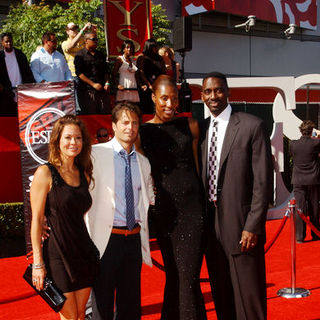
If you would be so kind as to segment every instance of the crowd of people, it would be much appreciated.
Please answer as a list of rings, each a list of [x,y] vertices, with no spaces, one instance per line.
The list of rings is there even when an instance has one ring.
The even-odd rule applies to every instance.
[[[266,215],[271,194],[272,168],[270,142],[261,120],[251,115],[233,111],[228,102],[229,90],[225,75],[214,71],[203,78],[202,99],[211,116],[200,123],[193,118],[177,117],[179,102],[176,82],[172,75],[159,74],[151,83],[152,77],[147,80],[154,108],[154,117],[146,123],[141,124],[141,111],[135,102],[119,101],[111,111],[113,139],[103,127],[98,130],[97,137],[106,139],[90,147],[85,126],[77,116],[68,115],[59,119],[53,127],[48,163],[39,167],[35,174],[30,191],[32,212],[31,236],[34,255],[33,270],[34,285],[41,291],[47,273],[68,298],[60,312],[60,319],[85,319],[85,310],[91,289],[92,320],[141,320],[141,264],[152,265],[149,242],[148,211],[153,225],[163,259],[166,278],[161,315],[161,320],[207,320],[204,301],[200,286],[200,271],[204,256],[206,260],[212,293],[218,319],[266,319],[266,288],[264,252]],[[128,41],[123,46],[114,75],[125,65],[126,73],[131,67],[132,44]],[[42,245],[42,239],[46,229],[43,225],[46,220],[50,231]],[[119,78],[120,90],[125,83]]]
[[[201,97],[211,116],[200,122],[192,118],[178,117],[179,91],[176,84],[179,78],[179,65],[174,59],[174,51],[169,48],[159,48],[154,39],[148,39],[144,45],[143,53],[134,61],[135,47],[131,40],[124,41],[111,74],[108,70],[106,56],[97,49],[98,40],[94,24],[86,23],[81,30],[72,22],[66,26],[67,39],[61,45],[63,54],[57,51],[57,40],[54,33],[47,32],[42,35],[42,44],[31,57],[30,66],[25,55],[13,46],[12,36],[9,32],[1,35],[3,49],[0,53],[0,94],[5,106],[0,115],[17,115],[17,86],[24,83],[74,80],[77,114],[111,114],[113,134],[103,127],[97,129],[95,145],[91,146],[91,141],[84,123],[76,115],[66,115],[55,123],[51,136],[48,162],[36,169],[30,192],[32,214],[31,233],[33,252],[33,284],[41,291],[47,274],[67,298],[60,312],[60,319],[84,320],[90,294],[93,320],[141,320],[141,268],[143,262],[152,267],[149,242],[148,212],[161,251],[166,279],[160,320],[207,320],[204,301],[200,286],[200,270],[205,256],[216,314],[219,320],[265,320],[267,315],[264,245],[266,215],[272,192],[272,161],[270,143],[262,120],[246,113],[234,112],[228,102],[229,90],[226,76],[218,72],[210,72],[203,79]],[[298,206],[303,212],[308,205],[314,225],[319,228],[319,166],[317,160],[320,149],[320,141],[311,139],[313,123],[304,121],[300,128],[303,138],[290,144],[294,162],[293,183]],[[297,242],[303,242],[305,235],[305,225],[298,219]],[[113,107],[110,98],[111,83],[116,89],[116,102]],[[142,125],[142,113],[153,113],[152,119]]]
[[[73,80],[75,91],[75,104],[77,114],[111,114],[111,110],[115,101],[130,101],[138,104],[143,113],[153,113],[153,103],[151,97],[151,85],[160,74],[168,74],[178,82],[179,76],[179,65],[174,59],[174,50],[165,47],[159,49],[155,39],[148,39],[144,46],[143,52],[135,61],[134,57],[135,51],[134,43],[129,40],[124,41],[121,50],[120,55],[115,61],[112,72],[112,63],[108,61],[106,55],[97,49],[98,39],[95,26],[88,21],[81,30],[75,23],[71,22],[66,26],[67,39],[61,43],[62,53],[57,50],[58,44],[55,34],[51,32],[45,32],[41,38],[42,45],[32,54],[30,64],[22,51],[14,47],[11,33],[2,33],[1,38],[1,44],[3,48],[0,52],[0,99],[6,102],[0,109],[0,116],[17,116],[17,88],[20,84],[31,83],[55,82]],[[111,91],[111,87],[115,87],[115,92]]]

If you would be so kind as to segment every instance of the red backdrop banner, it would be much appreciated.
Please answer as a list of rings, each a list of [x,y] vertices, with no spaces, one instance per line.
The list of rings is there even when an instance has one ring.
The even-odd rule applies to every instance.
[[[295,24],[301,27],[315,30],[317,26],[317,5],[316,0],[236,0],[182,0],[182,15],[190,15],[212,10],[215,10],[243,16],[254,15],[259,19],[284,24]]]
[[[21,160],[22,178],[24,205],[25,221],[25,229],[27,252],[31,250],[30,232],[31,216],[30,200],[29,192],[34,173],[38,166],[47,162],[48,152],[48,144],[54,122],[66,114],[75,114],[74,93],[74,89],[73,82],[65,81],[66,82],[26,84],[18,86],[18,113],[20,142]]]
[[[119,55],[121,46],[124,40],[131,39],[135,46],[136,55],[142,52],[144,43],[147,39],[151,38],[152,30],[151,8],[151,4],[150,0],[142,0],[138,1],[128,0],[117,1],[113,0],[104,0],[105,22],[106,37],[109,57],[114,57]]]

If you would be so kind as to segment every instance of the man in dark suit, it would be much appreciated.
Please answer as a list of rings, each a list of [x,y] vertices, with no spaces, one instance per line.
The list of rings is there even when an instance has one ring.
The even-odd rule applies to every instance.
[[[228,102],[229,91],[225,75],[215,72],[207,75],[203,80],[202,99],[212,114],[200,124],[200,170],[206,193],[207,205],[207,244],[205,253],[211,287],[218,319],[238,320],[249,319],[255,320],[266,319],[266,288],[264,251],[266,215],[271,194],[272,178],[272,164],[269,138],[264,130],[263,121],[249,114],[233,112]]]
[[[15,116],[17,115],[17,103],[16,94],[15,90],[18,85],[24,83],[31,83],[35,82],[34,78],[27,59],[23,52],[18,49],[13,47],[13,41],[11,33],[2,33],[1,36],[1,43],[3,48],[0,52],[0,83],[2,86],[0,89],[1,97],[3,108],[0,109],[0,115]]]
[[[308,121],[303,121],[299,128],[302,135],[300,139],[291,141],[290,148],[293,158],[293,167],[292,180],[294,195],[297,202],[297,207],[305,214],[309,213],[310,220],[317,229],[320,229],[319,220],[319,207],[320,167],[319,163],[320,143],[320,139],[315,139],[311,138],[313,129],[315,128],[315,124],[311,121],[307,120]],[[298,243],[302,243],[306,235],[306,226],[303,220],[298,216],[296,220],[296,240]],[[312,236],[313,240],[319,240],[319,238],[312,230]]]

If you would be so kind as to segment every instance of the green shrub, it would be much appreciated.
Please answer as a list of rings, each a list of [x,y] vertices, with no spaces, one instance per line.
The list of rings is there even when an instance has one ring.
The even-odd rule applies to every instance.
[[[25,232],[24,231],[24,210],[23,203],[5,203],[0,205],[0,238],[4,239],[9,238],[24,237]]]

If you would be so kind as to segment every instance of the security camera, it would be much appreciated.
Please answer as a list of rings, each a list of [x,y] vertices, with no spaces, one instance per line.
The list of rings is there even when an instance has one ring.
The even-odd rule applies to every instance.
[[[293,34],[295,33],[296,29],[297,26],[294,24],[289,24],[289,26],[284,32],[285,35],[287,39],[290,39]]]
[[[250,28],[254,26],[255,26],[256,18],[257,17],[253,15],[249,15],[251,16],[248,16],[248,20],[244,23],[233,26],[236,28],[240,28],[244,27],[246,32],[249,32]]]

